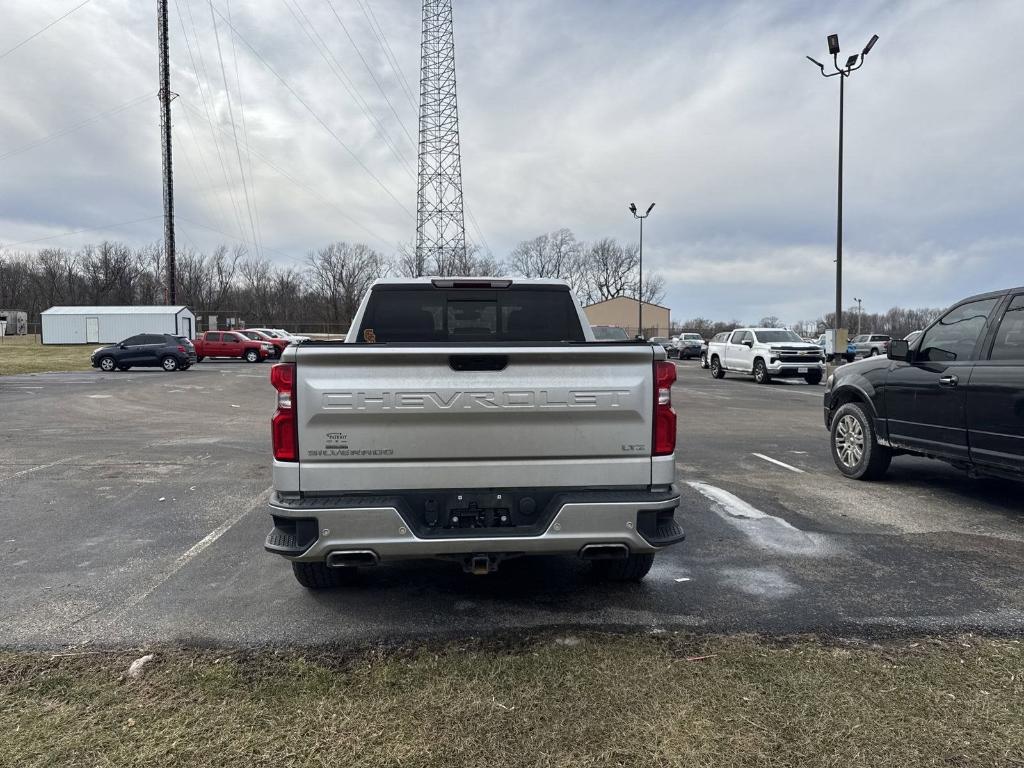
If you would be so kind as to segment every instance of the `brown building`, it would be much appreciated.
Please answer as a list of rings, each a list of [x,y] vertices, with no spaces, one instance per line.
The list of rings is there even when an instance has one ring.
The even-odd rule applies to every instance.
[[[608,325],[624,328],[630,336],[636,336],[638,316],[638,301],[632,297],[620,296],[584,307],[584,311],[591,325]],[[670,336],[670,309],[659,305],[643,302],[643,337]]]

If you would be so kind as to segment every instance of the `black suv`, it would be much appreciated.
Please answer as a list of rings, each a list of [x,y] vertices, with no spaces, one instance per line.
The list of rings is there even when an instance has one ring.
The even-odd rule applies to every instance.
[[[836,465],[845,476],[858,479],[880,478],[886,472],[894,455],[911,454],[944,460],[973,474],[1024,479],[1024,287],[973,296],[956,304],[912,341],[892,340],[886,357],[878,356],[843,366],[828,378],[824,400],[824,420],[831,434],[831,452]]]
[[[140,334],[124,340],[118,344],[99,348],[91,356],[91,365],[107,372],[117,369],[125,371],[134,366],[151,367],[162,367],[165,371],[186,370],[197,360],[194,346],[188,338],[169,334]]]

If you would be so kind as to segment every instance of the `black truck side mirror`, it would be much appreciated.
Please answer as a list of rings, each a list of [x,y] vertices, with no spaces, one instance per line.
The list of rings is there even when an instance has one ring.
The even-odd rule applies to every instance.
[[[897,360],[905,362],[912,362],[912,355],[909,342],[905,340],[892,340],[888,346],[887,357],[891,360]]]

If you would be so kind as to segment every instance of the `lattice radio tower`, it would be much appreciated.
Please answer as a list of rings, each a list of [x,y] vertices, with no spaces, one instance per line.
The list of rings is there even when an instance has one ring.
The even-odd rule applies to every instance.
[[[416,265],[417,275],[422,275],[426,264],[432,263],[443,273],[464,262],[466,250],[456,83],[452,0],[423,0],[422,22],[417,208]]]

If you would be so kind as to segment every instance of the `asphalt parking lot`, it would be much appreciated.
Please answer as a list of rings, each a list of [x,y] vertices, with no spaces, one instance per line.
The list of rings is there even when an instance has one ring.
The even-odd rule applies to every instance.
[[[677,447],[687,542],[661,554],[645,583],[625,586],[594,583],[584,565],[566,557],[507,561],[496,575],[476,578],[445,562],[404,563],[365,571],[355,586],[313,595],[297,585],[286,562],[263,551],[270,483],[268,421],[273,399],[266,365],[207,361],[186,372],[70,373],[0,377],[0,645],[58,647],[84,643],[134,645],[152,642],[211,642],[243,645],[345,643],[528,630],[546,627],[670,629],[871,635],[968,630],[1008,633],[1024,628],[1024,486],[1000,480],[972,480],[940,463],[904,457],[895,459],[887,482],[869,484],[845,480],[833,469],[821,415],[821,387],[781,382],[760,387],[744,376],[715,381],[693,361],[681,362],[674,397],[680,420]]]

